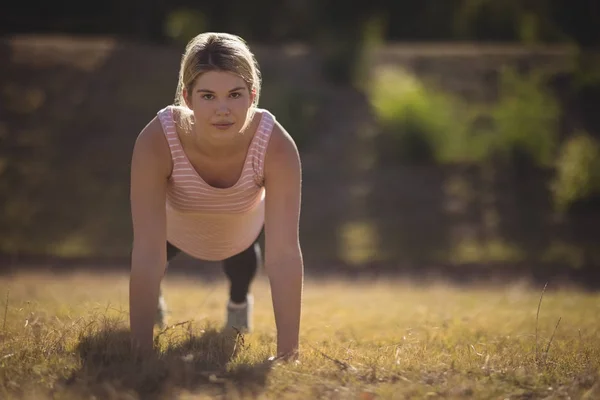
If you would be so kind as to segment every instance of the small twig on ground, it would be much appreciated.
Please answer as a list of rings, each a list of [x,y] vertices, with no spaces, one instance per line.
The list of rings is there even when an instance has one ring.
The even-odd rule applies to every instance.
[[[559,318],[556,325],[552,335],[547,345],[544,356],[544,360],[546,360],[548,355],[549,350],[555,334],[558,327],[560,323],[562,317],[559,317]]]
[[[190,320],[181,322],[171,325],[169,325],[162,330],[158,333],[155,339],[155,341],[157,341],[159,337],[168,331],[173,329],[176,327],[181,326],[186,324],[190,324],[193,320]]]
[[[8,290],[6,296],[5,310],[4,315],[3,322],[2,333],[4,334],[5,333],[6,329],[6,324],[8,308],[9,300],[9,296],[10,290]],[[4,336],[3,334],[3,338],[4,338]]]
[[[334,358],[326,354],[320,350],[310,345],[309,346],[319,353],[324,357],[329,360],[333,362],[342,370],[347,370],[356,371],[357,369],[351,365],[347,363],[340,360]]]
[[[238,346],[243,349],[245,346],[245,340],[244,335],[241,331],[234,327],[233,329],[236,331],[236,335],[233,348],[231,355],[232,358],[235,354],[238,347]]]
[[[129,314],[121,308],[117,309],[116,307],[110,307],[109,309],[117,312],[120,314],[125,315]],[[108,311],[108,309],[106,310]]]
[[[537,310],[536,318],[535,335],[535,353],[536,363],[539,359],[538,348],[538,328],[539,314],[542,302],[543,296],[547,287],[548,283],[546,282],[542,291],[539,302]]]

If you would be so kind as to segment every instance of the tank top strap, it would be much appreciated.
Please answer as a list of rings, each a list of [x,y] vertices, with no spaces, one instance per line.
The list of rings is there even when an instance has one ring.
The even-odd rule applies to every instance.
[[[252,164],[254,172],[256,185],[264,186],[264,166],[266,153],[271,135],[276,121],[275,116],[266,110],[262,109],[262,114],[261,121],[255,135],[257,135],[252,142],[250,151],[252,155]]]
[[[176,129],[173,113],[173,106],[168,106],[156,112],[161,124],[165,136],[169,145],[171,155],[173,159],[182,155],[178,154],[182,149],[182,147],[177,134]]]

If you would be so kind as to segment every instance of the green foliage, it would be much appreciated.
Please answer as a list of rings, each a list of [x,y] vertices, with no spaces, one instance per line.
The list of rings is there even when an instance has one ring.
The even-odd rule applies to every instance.
[[[498,158],[514,162],[525,160],[530,164],[542,167],[552,166],[557,146],[560,111],[556,99],[545,87],[544,75],[537,73],[522,77],[508,68],[500,74],[498,102],[490,107],[467,104],[457,97],[425,84],[415,77],[397,68],[386,68],[376,72],[370,88],[370,100],[381,128],[382,158],[390,157],[403,162],[431,162],[441,164],[464,163],[479,163]]]
[[[519,158],[524,158],[536,166],[549,167],[553,164],[558,143],[558,129],[560,117],[560,110],[557,100],[546,87],[546,82],[544,74],[539,72],[521,76],[509,68],[501,72],[498,103],[494,106],[490,113],[495,137],[495,147],[498,152],[514,161]]]
[[[585,132],[578,132],[566,140],[562,145],[556,163],[556,176],[552,186],[555,204],[560,211],[565,211],[577,201],[584,200],[594,195],[600,194],[600,143],[595,139]]]
[[[475,134],[470,128],[477,116],[477,110],[469,110],[460,102],[448,94],[428,87],[413,76],[400,69],[394,68],[388,68],[377,71],[371,84],[369,98],[381,128],[380,145],[383,159],[390,158],[411,163],[427,162],[450,163],[474,162],[482,160],[488,152],[488,136],[481,134]]]

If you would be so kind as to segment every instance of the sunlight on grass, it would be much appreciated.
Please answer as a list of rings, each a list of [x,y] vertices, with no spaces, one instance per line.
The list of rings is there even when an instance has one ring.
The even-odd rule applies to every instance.
[[[170,312],[169,328],[156,332],[159,357],[140,364],[128,354],[128,277],[105,274],[61,276],[21,274],[0,279],[0,398],[73,399],[85,398],[136,399],[271,398],[296,399],[319,398],[540,398],[593,398],[600,393],[600,332],[597,323],[600,312],[600,295],[566,288],[545,291],[537,323],[536,316],[541,290],[524,284],[502,287],[454,287],[442,284],[418,285],[392,280],[364,282],[306,280],[301,333],[301,363],[272,365],[265,360],[275,351],[275,328],[268,282],[261,275],[252,288],[255,296],[255,332],[237,337],[219,331],[224,320],[228,289],[223,281],[210,282],[168,275],[163,286]]]

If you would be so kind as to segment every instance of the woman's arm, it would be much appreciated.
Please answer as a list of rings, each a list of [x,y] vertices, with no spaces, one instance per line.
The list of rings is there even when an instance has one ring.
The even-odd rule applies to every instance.
[[[292,138],[280,125],[276,124],[272,133],[265,161],[265,186],[266,190],[265,221],[265,269],[269,278],[277,330],[277,356],[285,358],[294,357],[298,350],[304,268],[301,247],[299,241],[299,222],[301,202],[301,163],[297,148]]]
[[[131,260],[130,291],[130,321],[132,346],[134,351],[149,354],[153,349],[153,325],[158,304],[159,288],[166,266],[166,217],[165,206],[167,178],[170,170],[170,152],[159,121],[156,117],[142,131],[136,141],[132,155],[130,196],[133,230],[133,246]]]

